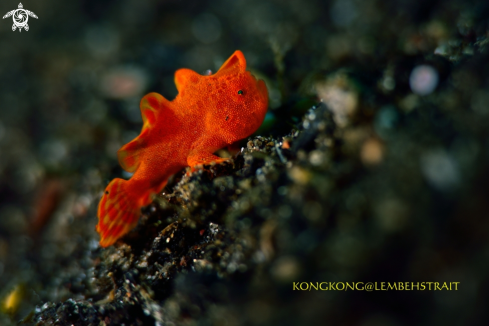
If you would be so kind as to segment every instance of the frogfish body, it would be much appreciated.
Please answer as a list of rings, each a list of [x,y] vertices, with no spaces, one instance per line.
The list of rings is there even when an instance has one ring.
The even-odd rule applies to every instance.
[[[212,153],[250,135],[257,130],[263,121],[268,107],[268,94],[265,82],[256,80],[246,69],[246,63],[243,53],[238,50],[227,60],[215,74],[206,76],[201,75],[189,69],[178,69],[174,77],[179,95],[171,102],[158,93],[150,93],[143,97],[140,104],[143,124],[141,134],[118,151],[118,160],[123,169],[134,174],[129,180],[117,178],[111,181],[105,190],[98,207],[98,216],[99,220],[96,230],[101,235],[100,245],[107,248],[137,225],[142,207],[151,203],[153,195],[161,191],[166,184],[169,177],[186,166],[194,167],[198,165],[226,161]]]

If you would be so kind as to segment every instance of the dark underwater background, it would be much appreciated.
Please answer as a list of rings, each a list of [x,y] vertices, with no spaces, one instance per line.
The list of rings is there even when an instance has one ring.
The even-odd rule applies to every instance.
[[[46,0],[21,3],[39,18],[28,17],[29,31],[12,31],[12,16],[0,21],[0,325],[69,325],[487,325],[489,288],[489,1],[442,1],[316,0],[66,1]],[[215,166],[188,176],[182,170],[144,212],[139,228],[111,248],[98,247],[96,207],[105,185],[114,177],[131,177],[118,166],[116,150],[139,134],[142,122],[138,106],[142,95],[155,90],[171,100],[177,94],[172,74],[182,66],[199,72],[214,71],[237,49],[243,51],[252,74],[266,81],[269,92],[269,110],[263,125],[253,136],[239,143],[233,165]],[[460,282],[456,290],[384,291],[294,290],[294,282],[391,282]],[[1,1],[1,16],[17,8],[18,2]]]

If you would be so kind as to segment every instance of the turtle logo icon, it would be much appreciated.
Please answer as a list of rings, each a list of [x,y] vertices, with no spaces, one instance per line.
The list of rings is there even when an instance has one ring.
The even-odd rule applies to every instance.
[[[18,27],[18,29],[20,33],[23,27],[27,32],[29,29],[29,27],[27,23],[28,21],[28,16],[30,16],[37,19],[38,17],[32,12],[28,10],[23,9],[23,5],[19,2],[18,9],[14,10],[11,11],[4,15],[3,18],[4,19],[8,17],[13,16],[13,21],[12,30],[15,31]]]

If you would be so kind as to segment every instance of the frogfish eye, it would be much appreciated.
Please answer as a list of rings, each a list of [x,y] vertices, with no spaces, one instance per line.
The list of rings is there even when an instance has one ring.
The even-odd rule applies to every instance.
[[[240,89],[237,93],[239,94],[237,95],[243,95],[243,91],[241,90]]]

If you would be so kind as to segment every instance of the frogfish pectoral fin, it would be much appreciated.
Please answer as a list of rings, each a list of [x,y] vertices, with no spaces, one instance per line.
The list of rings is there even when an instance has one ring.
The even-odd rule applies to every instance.
[[[115,243],[121,237],[130,231],[137,225],[140,215],[140,209],[137,198],[133,198],[127,191],[127,185],[128,181],[121,179],[113,179],[106,188],[98,207],[98,214],[99,221],[96,227],[97,232],[99,233],[101,238],[100,243],[101,247],[107,247]]]

